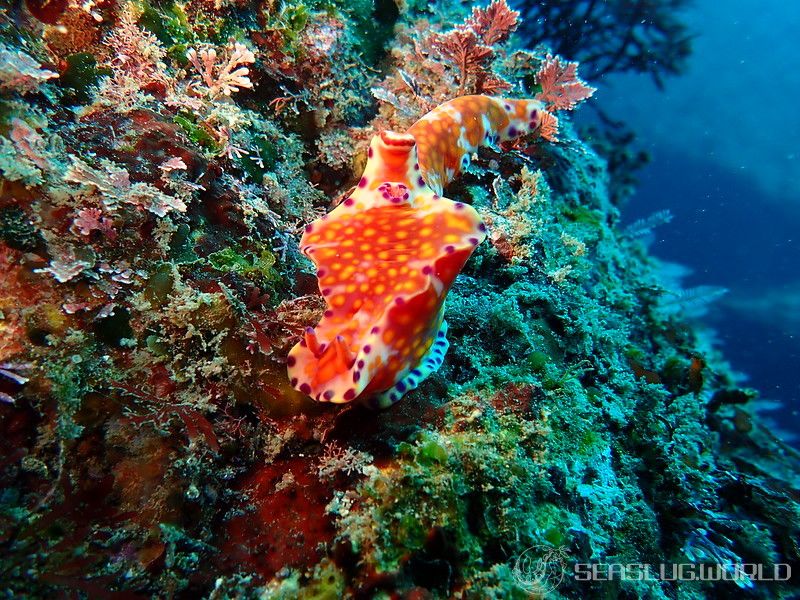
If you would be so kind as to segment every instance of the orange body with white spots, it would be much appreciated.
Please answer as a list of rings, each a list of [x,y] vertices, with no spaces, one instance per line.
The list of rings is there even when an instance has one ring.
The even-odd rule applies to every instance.
[[[441,105],[413,125],[405,135],[386,131],[372,138],[366,169],[353,194],[328,214],[305,227],[300,249],[317,265],[320,289],[328,306],[317,328],[307,330],[304,339],[291,350],[287,362],[292,386],[320,401],[347,402],[360,398],[382,407],[395,402],[440,365],[447,346],[442,308],[448,290],[476,246],[484,239],[486,229],[473,207],[441,197],[442,188],[467,164],[469,155],[480,145],[510,139],[538,127],[542,104],[529,100],[514,101],[482,96],[465,96]]]

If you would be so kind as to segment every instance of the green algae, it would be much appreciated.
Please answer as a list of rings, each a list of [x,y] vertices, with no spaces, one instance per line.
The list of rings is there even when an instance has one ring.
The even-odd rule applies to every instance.
[[[190,263],[199,259],[194,250],[195,238],[197,234],[192,232],[192,230],[187,223],[180,223],[170,241],[169,255],[172,260],[177,263]]]
[[[111,74],[111,69],[99,67],[95,56],[87,52],[79,52],[66,57],[66,69],[59,76],[59,85],[65,90],[64,101],[68,103],[81,104],[89,104],[92,99],[92,88],[99,83],[100,78]]]
[[[169,54],[174,54],[176,49],[182,46],[185,47],[194,41],[195,35],[192,27],[185,12],[179,3],[174,2],[160,3],[156,8],[150,2],[143,2],[141,15],[138,22],[142,27],[153,33],[164,46],[168,48]],[[186,60],[184,51],[183,59]]]
[[[221,147],[218,141],[207,131],[193,122],[191,116],[176,115],[173,120],[176,124],[180,126],[193,143],[207,150],[215,153],[220,151]]]
[[[267,173],[274,171],[278,163],[279,155],[278,149],[275,144],[264,136],[260,136],[253,139],[254,151],[254,156],[246,155],[239,157],[238,161],[247,175],[253,180],[260,183]]]
[[[0,210],[0,237],[9,247],[28,252],[33,251],[40,247],[44,241],[40,234],[27,218],[25,214],[19,207],[12,206],[8,206]]]
[[[208,260],[214,268],[221,271],[237,273],[247,278],[254,279],[265,285],[275,284],[281,280],[280,276],[275,270],[276,258],[270,250],[263,248],[255,252],[249,252],[241,253],[230,247],[208,255]]]
[[[165,264],[157,268],[148,280],[144,293],[146,299],[158,305],[162,305],[166,303],[174,288],[175,281],[174,276],[174,272],[171,265]]]

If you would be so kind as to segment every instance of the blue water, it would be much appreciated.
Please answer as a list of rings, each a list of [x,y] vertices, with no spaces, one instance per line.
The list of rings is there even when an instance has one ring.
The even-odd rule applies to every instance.
[[[800,50],[793,40],[800,29],[800,4],[773,0],[763,2],[732,0],[725,3],[699,0],[684,17],[697,36],[686,74],[666,80],[665,91],[660,91],[643,76],[612,76],[600,83],[595,100],[612,116],[623,120],[638,133],[638,146],[652,154],[653,162],[640,173],[641,184],[622,212],[631,221],[667,208],[675,215],[672,222],[657,229],[652,251],[658,257],[693,269],[684,286],[711,285],[727,287],[730,293],[713,305],[706,320],[717,332],[725,355],[735,369],[749,376],[745,385],[759,389],[763,398],[781,403],[764,415],[776,422],[775,432],[796,445],[800,442],[800,164],[800,111],[796,110],[800,91]]]
[[[712,306],[705,320],[718,332],[724,354],[734,368],[748,376],[745,385],[756,388],[763,398],[780,401],[784,407],[764,416],[779,420],[785,433],[800,433],[800,375],[800,327],[779,311],[769,296],[781,292],[794,296],[786,303],[798,301],[798,265],[800,261],[800,217],[763,193],[747,178],[708,162],[690,160],[670,152],[657,150],[652,164],[642,174],[641,184],[627,211],[629,219],[644,217],[660,208],[669,207],[674,216],[673,222],[658,229],[652,249],[655,256],[691,267],[693,271],[685,280],[686,288],[711,284],[727,288],[730,292]]]

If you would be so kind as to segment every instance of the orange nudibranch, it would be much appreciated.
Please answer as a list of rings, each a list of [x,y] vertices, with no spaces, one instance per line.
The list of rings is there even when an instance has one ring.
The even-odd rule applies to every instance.
[[[448,346],[443,306],[447,292],[475,248],[486,237],[486,227],[473,207],[441,196],[444,187],[468,164],[470,156],[479,146],[512,139],[539,128],[545,107],[536,100],[512,100],[482,96],[463,96],[441,105],[413,124],[405,134],[384,131],[372,138],[365,170],[354,192],[328,214],[305,227],[300,249],[316,264],[320,290],[328,307],[316,328],[308,328],[303,338],[290,352],[286,361],[292,386],[319,401],[342,403],[360,399],[375,407],[389,407],[440,367]]]

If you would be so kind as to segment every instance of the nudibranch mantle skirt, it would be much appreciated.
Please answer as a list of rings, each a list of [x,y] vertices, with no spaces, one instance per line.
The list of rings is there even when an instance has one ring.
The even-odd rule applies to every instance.
[[[319,401],[345,403],[359,398],[374,407],[390,406],[441,366],[448,345],[442,307],[450,287],[475,248],[486,237],[486,228],[473,207],[441,197],[441,190],[463,167],[465,158],[480,145],[514,137],[535,128],[541,105],[534,101],[515,101],[469,95],[443,104],[412,126],[406,134],[384,131],[372,138],[366,168],[354,192],[331,212],[305,227],[300,249],[315,263],[321,292],[328,307],[316,328],[308,328],[302,340],[290,351],[287,360],[291,386]]]

